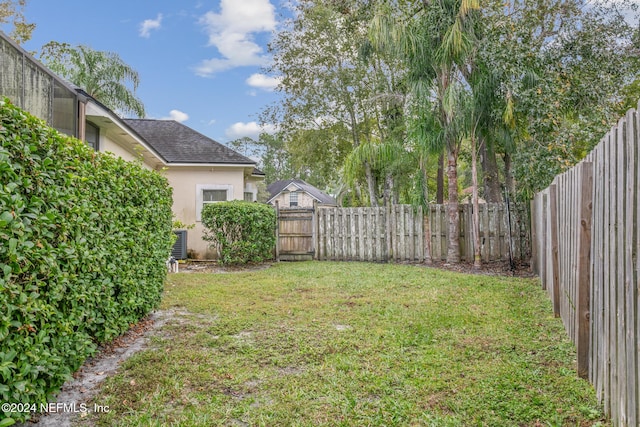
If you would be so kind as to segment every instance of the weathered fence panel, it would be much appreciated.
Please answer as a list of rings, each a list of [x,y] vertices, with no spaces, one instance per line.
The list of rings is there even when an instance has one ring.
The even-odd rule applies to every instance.
[[[509,209],[505,203],[481,203],[479,207],[481,254],[483,262],[527,259],[529,255],[529,229],[527,213],[524,208],[513,203],[509,203]],[[446,260],[448,236],[448,221],[446,205],[431,205],[428,218],[430,222],[432,255],[433,260]],[[460,242],[461,260],[471,262],[474,258],[474,248],[472,222],[473,205],[469,203],[459,204],[460,230]]]
[[[554,303],[554,310],[561,316],[567,332],[577,347],[578,373],[591,381],[606,412],[616,426],[640,426],[640,285],[638,280],[640,244],[640,181],[639,118],[636,110],[630,110],[580,164],[556,178],[550,187],[537,194],[532,202],[532,263]]]
[[[317,260],[367,261],[380,262],[392,260],[397,261],[409,261],[420,262],[424,261],[424,238],[422,209],[404,205],[372,208],[367,207],[351,208],[322,207],[317,210],[318,235],[317,240]]]
[[[438,261],[446,260],[448,240],[448,217],[445,205],[430,205],[428,215],[424,215],[422,208],[405,205],[395,205],[386,207],[365,207],[353,208],[317,207],[313,209],[295,208],[278,209],[278,220],[276,257],[282,260],[299,260],[306,259],[383,262],[391,261],[404,262],[423,262],[427,258]],[[480,204],[480,229],[481,253],[483,261],[521,261],[529,258],[529,237],[527,211],[511,203],[508,208],[506,204]],[[472,226],[472,204],[460,204],[460,254],[463,261],[473,262],[474,246]]]

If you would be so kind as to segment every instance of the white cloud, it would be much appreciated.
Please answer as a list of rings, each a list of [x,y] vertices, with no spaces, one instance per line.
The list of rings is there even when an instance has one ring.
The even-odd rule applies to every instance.
[[[270,77],[264,74],[256,73],[250,76],[246,81],[249,86],[269,91],[273,91],[277,87],[281,80],[280,78],[274,77]]]
[[[266,64],[269,60],[262,47],[257,44],[254,39],[254,33],[273,31],[276,27],[275,9],[269,0],[220,0],[220,13],[208,12],[200,19],[200,23],[204,25],[209,37],[209,45],[217,48],[220,57],[204,60],[196,69],[196,74],[203,76],[210,76],[218,72],[241,66],[261,66]]]
[[[274,125],[269,124],[262,126],[254,121],[248,123],[238,122],[227,128],[225,132],[225,136],[231,140],[233,140],[244,137],[249,137],[255,140],[258,140],[260,133],[266,133],[273,134],[276,130]]]
[[[169,112],[169,116],[161,118],[161,120],[174,120],[180,123],[181,123],[188,120],[189,118],[188,114],[185,113],[174,109]]]
[[[143,21],[140,25],[140,29],[139,33],[141,37],[148,38],[150,37],[150,32],[153,30],[158,30],[161,26],[161,22],[163,17],[162,14],[158,14],[155,20],[151,19],[147,19]]]

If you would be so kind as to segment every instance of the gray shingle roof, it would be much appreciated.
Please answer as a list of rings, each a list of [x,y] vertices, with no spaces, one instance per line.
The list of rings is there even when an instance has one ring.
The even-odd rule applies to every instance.
[[[266,188],[270,195],[270,200],[272,199],[280,193],[292,183],[298,186],[301,190],[306,192],[321,203],[331,205],[337,205],[336,199],[330,196],[313,186],[300,179],[290,179],[286,180],[275,181]]]
[[[254,161],[182,124],[172,120],[134,119],[122,119],[129,126],[163,157],[167,163],[218,164],[237,164],[256,165]]]

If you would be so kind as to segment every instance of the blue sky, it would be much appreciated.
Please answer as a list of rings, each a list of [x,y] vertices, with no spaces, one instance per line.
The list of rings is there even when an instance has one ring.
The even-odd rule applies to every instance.
[[[23,47],[32,52],[39,52],[41,46],[52,40],[77,45],[87,45],[96,50],[116,52],[128,64],[138,71],[141,81],[137,94],[145,106],[148,118],[177,120],[211,138],[224,143],[243,136],[256,137],[262,130],[271,131],[273,126],[260,129],[258,116],[262,108],[276,100],[277,96],[273,91],[276,81],[263,74],[262,67],[270,63],[266,45],[282,20],[279,0],[114,0],[101,2],[81,0],[28,0],[25,12],[27,20],[37,25],[32,37]]]

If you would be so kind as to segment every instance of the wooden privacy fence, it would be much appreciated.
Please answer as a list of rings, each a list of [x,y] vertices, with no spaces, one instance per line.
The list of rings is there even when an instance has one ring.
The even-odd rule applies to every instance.
[[[530,253],[529,223],[528,212],[525,208],[514,203],[510,203],[508,209],[506,203],[484,203],[479,205],[479,228],[482,262],[501,261],[512,259],[516,261],[528,261]],[[429,226],[431,237],[431,255],[433,260],[445,260],[447,255],[449,230],[448,226],[447,205],[430,204]],[[460,229],[460,246],[461,260],[473,262],[474,258],[474,241],[472,231],[472,223],[473,205],[465,203],[459,205]]]
[[[577,348],[578,373],[591,381],[605,410],[616,426],[640,426],[640,292],[638,279],[640,242],[639,214],[640,210],[640,181],[639,118],[636,110],[631,110],[610,131],[584,160],[574,168],[555,178],[551,186],[536,195],[532,203],[532,237],[533,243],[532,264],[553,302],[554,312],[561,317],[567,331]]]
[[[438,260],[446,260],[448,237],[448,219],[445,205],[431,205],[429,215],[425,216],[421,208],[407,205],[397,205],[389,207],[372,207],[349,208],[326,207],[278,209],[278,245],[277,254],[281,260],[292,260],[309,259],[351,261],[355,260],[379,262],[392,261],[423,262],[427,258]],[[511,204],[509,209],[503,204],[481,204],[480,209],[480,229],[481,251],[483,261],[526,260],[529,256],[529,245],[527,212]],[[471,221],[472,205],[462,203],[459,208],[460,222],[460,254],[463,261],[473,261],[473,245]]]
[[[423,228],[424,221],[421,207],[415,207],[404,205],[396,205],[389,207],[365,208],[319,208],[317,217],[318,223],[318,252],[317,259],[321,260],[400,261],[424,261],[424,246],[425,240]]]

